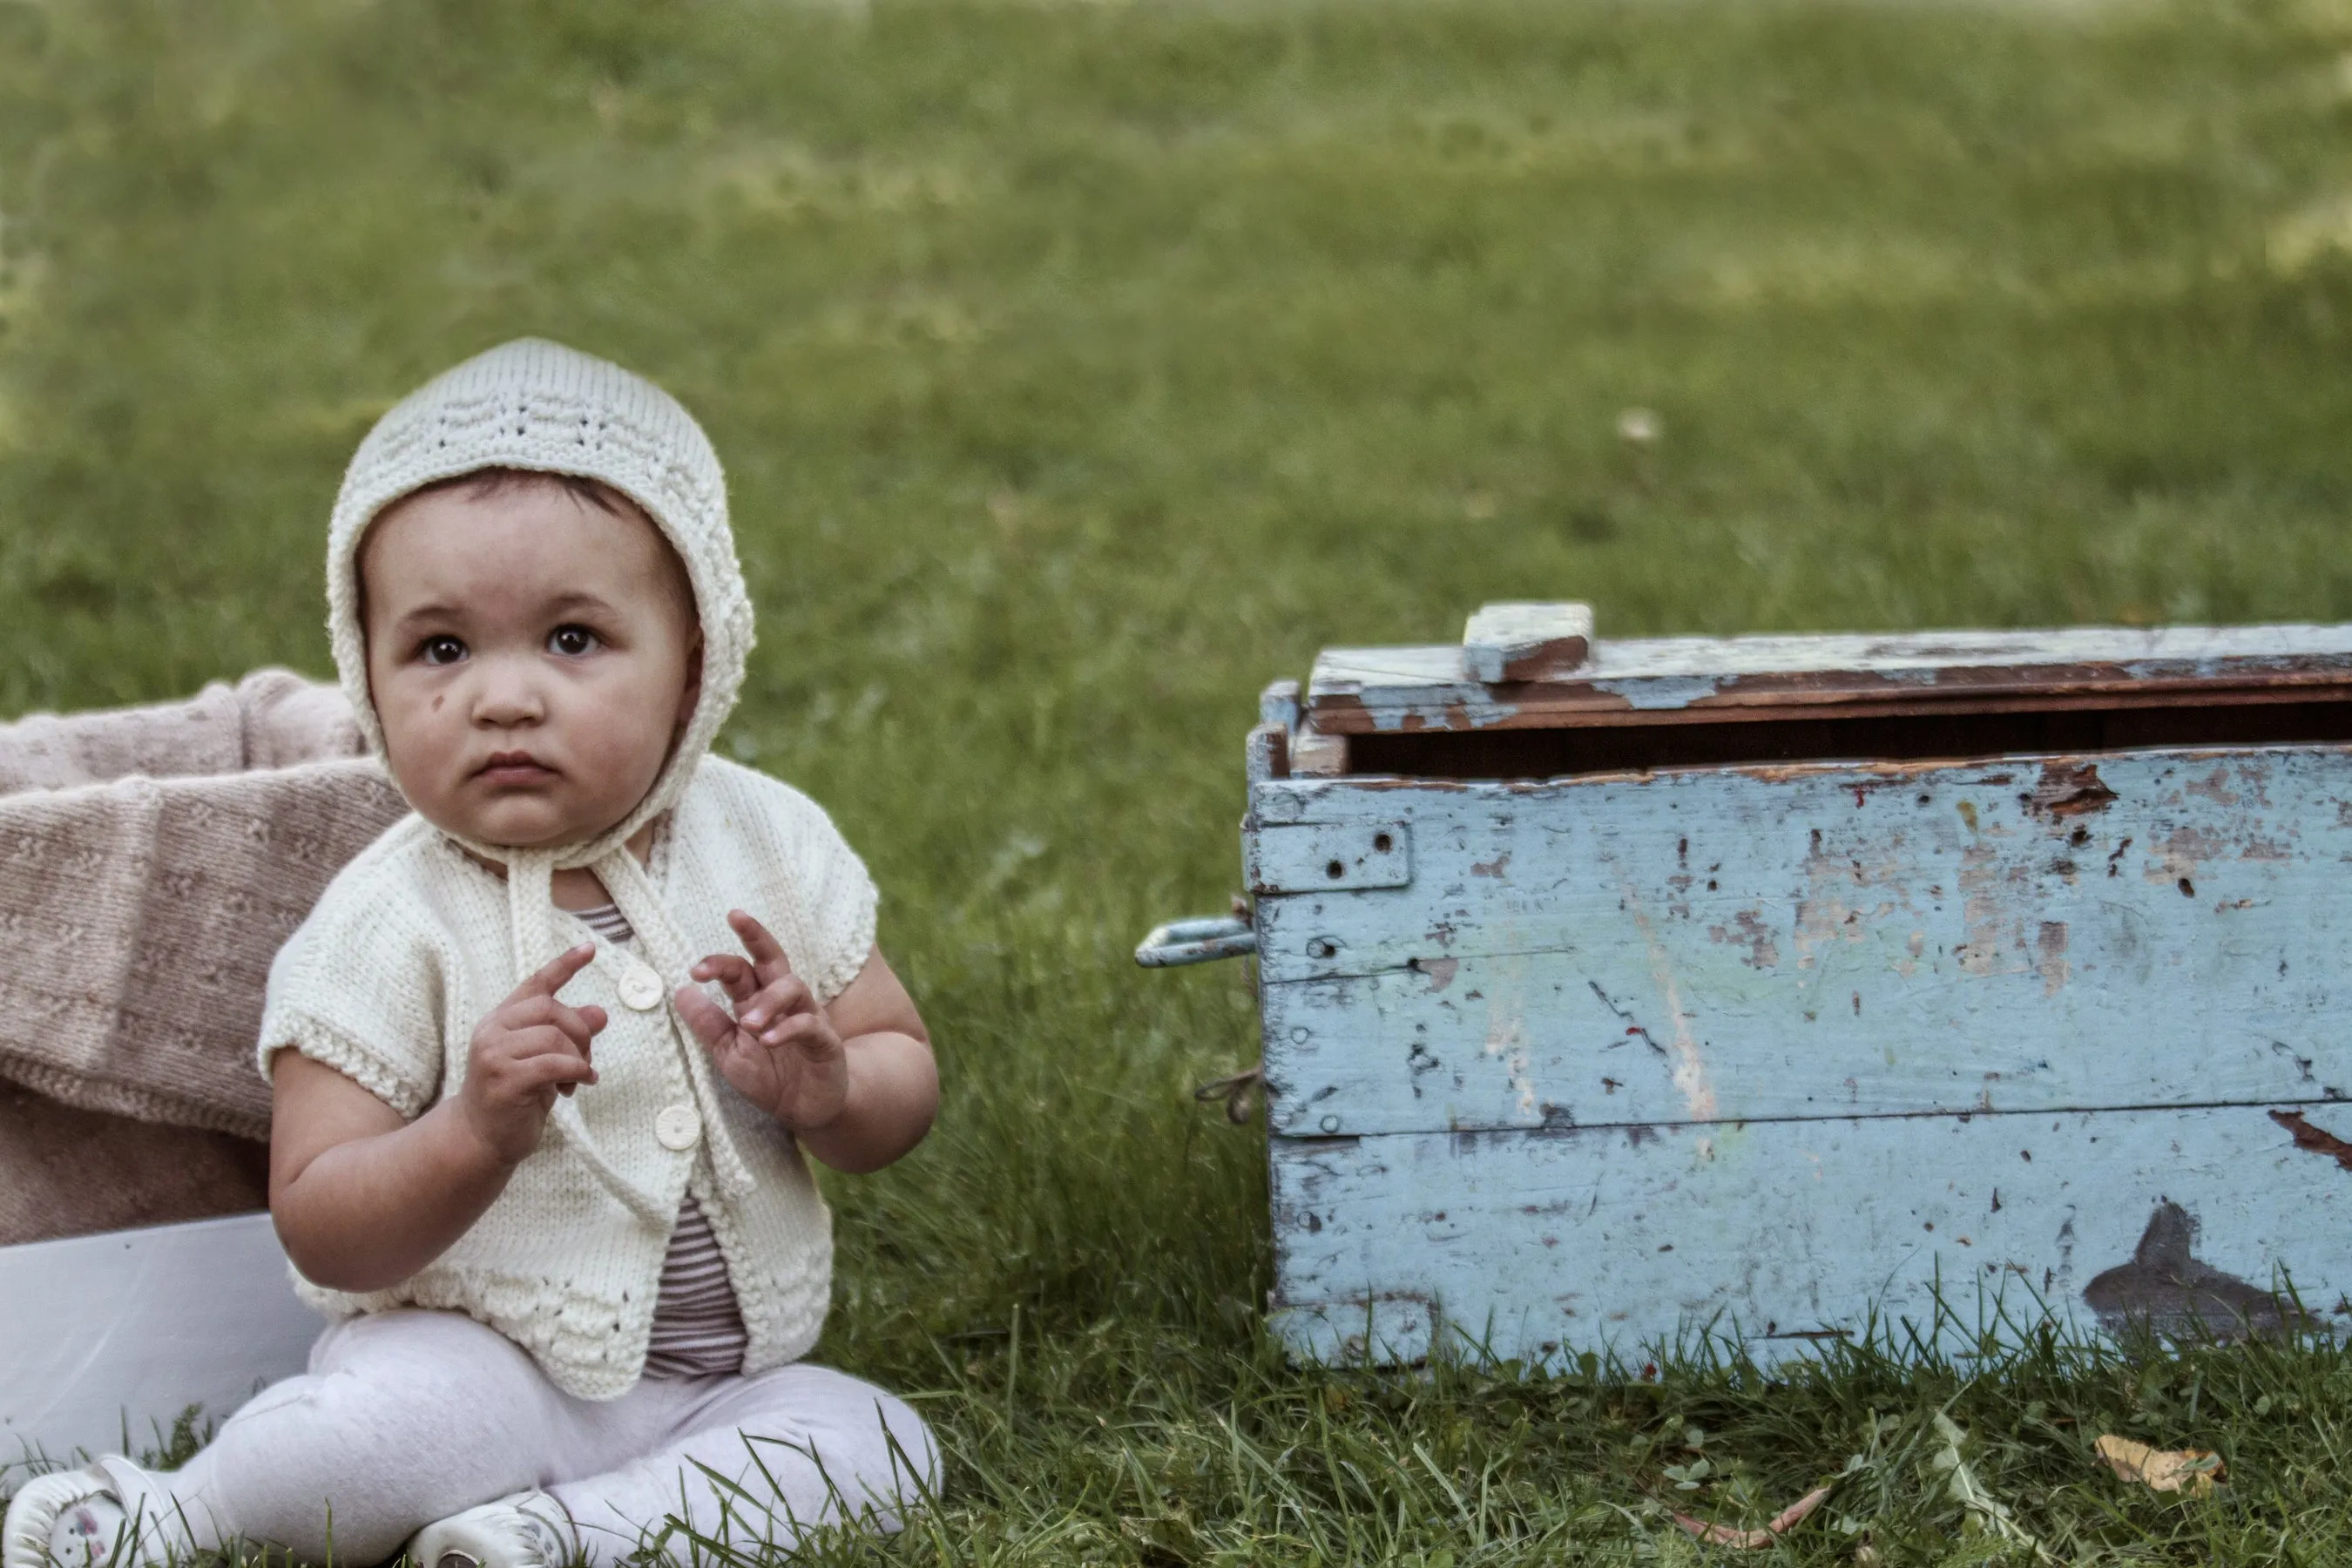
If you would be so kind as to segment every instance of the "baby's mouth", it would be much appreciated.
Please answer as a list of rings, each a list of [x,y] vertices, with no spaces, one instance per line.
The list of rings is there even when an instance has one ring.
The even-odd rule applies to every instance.
[[[541,783],[555,777],[555,771],[541,763],[528,752],[505,752],[492,753],[473,775],[476,780],[495,786],[528,785]]]

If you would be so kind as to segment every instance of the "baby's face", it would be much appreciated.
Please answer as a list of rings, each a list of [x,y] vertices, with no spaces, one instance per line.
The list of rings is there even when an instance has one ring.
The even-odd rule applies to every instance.
[[[513,847],[547,847],[588,840],[625,819],[651,788],[699,694],[700,641],[684,570],[654,525],[641,515],[613,516],[552,485],[521,484],[483,496],[457,488],[414,495],[373,523],[359,553],[369,677],[393,773],[412,805],[437,827],[482,842]]]

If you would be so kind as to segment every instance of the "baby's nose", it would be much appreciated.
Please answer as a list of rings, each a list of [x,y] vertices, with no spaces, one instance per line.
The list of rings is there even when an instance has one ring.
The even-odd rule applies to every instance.
[[[493,727],[509,727],[537,722],[544,718],[547,704],[535,681],[487,672],[472,709],[476,722]]]

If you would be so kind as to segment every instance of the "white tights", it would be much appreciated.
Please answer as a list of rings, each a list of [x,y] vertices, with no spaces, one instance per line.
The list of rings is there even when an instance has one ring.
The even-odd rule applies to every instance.
[[[613,1402],[586,1402],[559,1392],[522,1351],[496,1331],[454,1312],[403,1310],[364,1316],[331,1326],[312,1348],[309,1373],[267,1388],[233,1415],[209,1445],[176,1473],[151,1474],[119,1459],[103,1461],[146,1545],[211,1550],[239,1539],[277,1543],[312,1562],[338,1560],[371,1563],[389,1557],[422,1525],[509,1493],[535,1487],[551,1493],[570,1514],[589,1562],[602,1568],[677,1524],[740,1549],[791,1545],[807,1525],[858,1519],[895,1531],[922,1489],[937,1486],[938,1460],[929,1429],[908,1405],[880,1390],[831,1369],[798,1363],[753,1375],[645,1381]],[[689,1544],[673,1533],[669,1550],[684,1559]]]

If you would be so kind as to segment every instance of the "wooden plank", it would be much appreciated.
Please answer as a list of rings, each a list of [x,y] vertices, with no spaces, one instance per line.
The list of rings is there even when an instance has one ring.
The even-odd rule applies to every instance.
[[[286,1259],[267,1213],[0,1247],[0,1339],[10,1350],[0,1368],[0,1437],[16,1455],[117,1452],[157,1447],[185,1407],[197,1404],[215,1421],[231,1412],[260,1386],[302,1371],[323,1321],[293,1295]]]
[[[1298,1355],[1325,1360],[1360,1352],[1368,1305],[1409,1360],[1414,1304],[1500,1355],[1553,1363],[1581,1351],[1614,1352],[1637,1365],[1660,1343],[1698,1331],[1742,1335],[1768,1363],[1831,1334],[1860,1333],[1873,1308],[1959,1352],[1987,1326],[2012,1339],[2044,1309],[2084,1332],[2110,1331],[2135,1314],[2168,1330],[2277,1329],[2271,1291],[2290,1283],[2318,1327],[2352,1320],[2352,1173],[2259,1108],[1874,1120],[1273,1141],[1276,1326]],[[2338,1135],[2352,1135],[2352,1108],[2312,1116]],[[1957,1320],[1937,1322],[1937,1285]]]
[[[1310,723],[1302,722],[1290,736],[1287,750],[1289,771],[1296,775],[1329,777],[1345,774],[1348,770],[1348,744],[1346,736],[1327,733],[1318,730]]]
[[[1762,1010],[1733,1009],[1693,985],[1679,1027],[1640,995],[1610,996],[1594,978],[1592,955],[1551,953],[1434,961],[1429,969],[1267,986],[1263,1004],[1272,1131],[1299,1136],[1786,1119],[1840,1115],[2072,1110],[2119,1105],[2326,1104],[2344,1100],[2352,1078],[2352,1047],[2327,1019],[2212,1019],[2205,1011],[2151,1028],[2149,996],[2095,993],[2048,1010],[2035,995],[2009,1009],[2000,986],[1976,995],[1948,984],[1920,993],[1888,982],[1860,1009],[1841,990],[1836,1006],[1779,1020]]]
[[[1820,710],[1903,714],[1960,708],[2021,711],[2089,702],[2304,700],[2352,694],[2352,626],[2280,625],[2245,627],[2088,628],[2023,632],[1948,631],[1899,637],[1826,636],[1659,638],[1598,641],[1581,665],[1547,679],[1486,683],[1465,671],[1461,650],[1444,646],[1327,649],[1318,657],[1307,688],[1306,713],[1320,731],[1336,734],[1762,718]]]
[[[1255,784],[1288,776],[1290,773],[1289,750],[1290,731],[1276,723],[1263,722],[1249,731],[1244,746],[1244,773],[1248,783]]]
[[[1696,928],[1697,941],[1722,949],[1712,925],[1742,930],[1738,913],[1773,921],[1774,943],[1800,971],[1819,967],[1819,943],[1796,944],[1822,921],[1857,933],[1869,912],[1824,903],[1816,893],[1927,915],[1979,901],[1959,941],[1993,941],[1985,899],[2021,918],[2047,896],[2117,897],[2126,889],[2169,889],[2184,911],[2242,915],[2268,897],[2314,897],[2333,888],[2325,868],[2351,848],[2352,747],[2327,745],[1886,765],[1802,764],[1599,776],[1527,785],[1291,778],[1253,786],[1245,834],[1281,824],[1411,825],[1413,881],[1402,889],[1266,899],[1258,912],[1268,979],[1281,981],[1402,968],[1420,958],[1568,950],[1646,921]],[[1341,939],[1328,956],[1309,952],[1318,934]],[[1979,952],[1969,975],[2003,972]]]
[[[1586,662],[1592,640],[1593,616],[1590,605],[1577,603],[1510,602],[1486,605],[1467,619],[1462,652],[1462,668],[1468,679],[1486,684],[1563,678]]]
[[[1419,786],[1292,779],[1255,788],[1248,835],[1283,834],[1295,859],[1314,861],[1315,833],[1347,841],[1403,823],[1412,849],[1409,887],[1260,897],[1256,910],[1271,1122],[1276,1131],[1308,1135],[1924,1111],[2325,1101],[2352,1092],[2352,911],[2339,889],[2352,850],[2352,747],[2315,747],[1937,765],[1713,770],[1530,786]]]
[[[1296,679],[1281,679],[1270,682],[1262,691],[1259,698],[1261,723],[1276,727],[1286,732],[1297,727],[1300,716],[1300,685]]]

